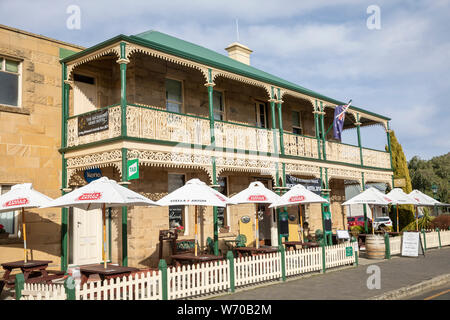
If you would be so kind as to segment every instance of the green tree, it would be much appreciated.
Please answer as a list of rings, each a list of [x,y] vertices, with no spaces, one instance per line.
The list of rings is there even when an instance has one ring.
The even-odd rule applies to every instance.
[[[393,130],[392,130],[390,134],[391,145],[392,159],[392,163],[394,174],[394,179],[404,179],[405,183],[402,188],[404,192],[409,194],[413,190],[412,187],[411,178],[409,172],[406,157],[404,153],[401,145],[398,141]],[[410,205],[399,205],[399,228],[402,229],[407,225],[414,221],[414,206]],[[391,210],[390,216],[392,221],[396,221],[396,210]]]

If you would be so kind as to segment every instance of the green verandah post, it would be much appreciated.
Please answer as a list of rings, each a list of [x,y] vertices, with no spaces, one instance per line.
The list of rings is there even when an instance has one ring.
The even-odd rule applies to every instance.
[[[324,237],[321,242],[322,254],[322,273],[325,273],[326,271],[326,250],[325,237]]]
[[[388,233],[386,233],[384,234],[385,248],[385,258],[387,259],[391,259],[390,246],[390,238]]]
[[[281,244],[280,243],[278,247],[280,254],[281,252],[281,277],[282,281],[286,281],[286,262],[285,249],[283,245]]]
[[[168,287],[167,268],[167,264],[165,260],[166,259],[160,259],[158,266],[159,272],[161,272],[161,278],[162,286],[161,284],[162,290],[162,300],[168,300]]]
[[[124,266],[128,266],[128,250],[127,242],[128,238],[127,234],[128,230],[127,226],[128,218],[127,206],[122,206],[122,222],[121,220],[122,228],[122,265]],[[121,185],[125,187],[127,187],[128,176],[127,159],[127,148],[122,148],[122,181]]]
[[[355,264],[357,267],[359,263],[358,259],[359,249],[359,247],[358,250],[354,250],[355,258]],[[356,238],[352,236],[352,240],[351,241],[352,243],[356,242],[358,241],[357,240]],[[357,248],[358,246],[358,244],[359,243],[356,243]]]
[[[234,262],[234,256],[232,251],[230,250],[229,250],[226,255],[227,260],[228,258],[229,264],[229,270],[230,288],[230,292],[235,292],[235,281]]]
[[[69,276],[65,279],[64,284],[64,286],[66,294],[66,300],[75,300],[76,298],[75,287],[75,283],[73,277]]]
[[[440,249],[442,247],[441,242],[440,229],[438,228],[436,228],[436,232],[438,233],[439,247]]]
[[[426,240],[426,233],[424,229],[420,230],[422,231],[424,243],[423,242],[424,247],[424,251],[428,250],[427,249]]]
[[[22,291],[24,288],[25,279],[24,278],[24,274],[22,273],[18,273],[20,274],[16,274],[15,279],[15,296],[16,300],[20,300],[22,296]]]
[[[320,136],[319,119],[319,115],[320,111],[318,111],[318,107],[317,100],[315,100],[315,109],[314,114],[315,128],[316,138],[318,150],[318,158],[320,161],[321,157],[321,149]]]
[[[214,101],[213,97],[214,89],[213,91],[214,84],[212,80],[212,70],[208,68],[208,82],[204,85],[207,86],[208,92],[209,119],[210,123],[210,146],[211,150],[215,151],[215,129],[214,106]],[[219,251],[218,228],[219,230],[218,221],[218,212],[217,207],[213,207],[213,219],[214,255],[219,256]],[[213,172],[212,177],[213,188],[217,190],[216,164],[216,159],[214,155],[211,158]]]
[[[321,111],[320,115],[321,121],[322,142],[323,154],[323,160],[325,160],[327,159],[326,154],[326,138],[324,122],[325,111],[324,110],[323,103],[324,102],[320,101],[320,105]]]

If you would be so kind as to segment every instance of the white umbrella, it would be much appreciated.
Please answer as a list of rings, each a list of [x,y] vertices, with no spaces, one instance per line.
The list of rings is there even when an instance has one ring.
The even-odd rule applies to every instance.
[[[260,182],[256,181],[249,184],[248,188],[247,188],[230,198],[231,201],[237,204],[244,204],[248,203],[259,204],[270,204],[275,202],[279,200],[280,196],[268,189]],[[256,210],[255,217],[255,232],[256,248],[259,248],[259,243],[258,217],[258,213]]]
[[[277,207],[286,206],[299,205],[300,231],[301,229],[301,240],[303,243],[303,225],[301,207],[302,204],[317,203],[328,203],[328,200],[306,189],[303,185],[297,184],[270,206],[268,207]]]
[[[26,208],[35,208],[43,206],[48,204],[52,199],[41,193],[33,189],[32,184],[30,183],[25,183],[23,184],[19,184],[12,186],[10,191],[0,196],[0,212],[14,211],[15,210],[21,209],[22,217],[22,227],[24,243],[24,262],[27,263],[27,255],[26,232],[26,228],[24,210]]]
[[[399,222],[398,205],[404,205],[408,204],[415,205],[415,207],[418,203],[418,201],[414,199],[414,198],[407,194],[400,188],[394,188],[385,196],[387,196],[392,200],[391,204],[395,204],[396,206],[397,215],[396,218],[397,232],[399,232]]]
[[[343,203],[342,205],[363,204],[373,205],[371,206],[378,205],[385,206],[391,203],[393,201],[388,196],[382,193],[374,187],[371,187],[352,198]],[[374,233],[374,229],[372,226],[372,233]]]
[[[158,206],[158,204],[143,196],[129,189],[119,185],[116,181],[108,179],[107,177],[103,177],[93,181],[88,184],[62,196],[52,201],[47,205],[42,207],[76,207],[85,210],[102,209],[103,229],[103,256],[104,266],[106,269],[106,257],[105,253],[106,247],[106,229],[105,210],[106,206],[111,207],[134,206]]]
[[[417,206],[433,206],[442,204],[442,203],[425,194],[418,190],[414,190],[408,194],[412,198],[417,201],[416,208],[416,229],[418,232],[418,219]]]
[[[219,192],[208,186],[203,182],[198,179],[191,179],[183,186],[175,190],[158,201],[157,204],[162,206],[181,205],[195,205],[195,237],[194,252],[197,257],[197,241],[198,237],[197,222],[197,206],[203,206],[226,207],[226,205],[232,203],[229,198]]]

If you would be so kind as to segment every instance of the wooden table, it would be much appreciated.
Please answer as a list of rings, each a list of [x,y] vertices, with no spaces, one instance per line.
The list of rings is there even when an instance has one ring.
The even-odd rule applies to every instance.
[[[1,282],[0,283],[0,294],[5,284],[8,288],[14,287],[15,278],[10,277],[11,270],[20,268],[24,276],[25,281],[29,280],[30,275],[33,281],[40,282],[51,283],[52,277],[49,276],[46,269],[49,263],[52,263],[52,261],[36,260],[29,260],[25,263],[22,259],[22,261],[18,261],[5,263],[1,264],[1,265],[5,271]]]
[[[319,247],[320,245],[319,243],[315,242],[310,242],[292,241],[287,241],[283,242],[288,250],[292,249],[295,250],[297,245],[303,246],[301,247],[303,248],[310,248]]]
[[[240,242],[241,241],[233,239],[231,240],[224,240],[225,243],[229,249],[232,249],[236,247],[236,244]]]
[[[208,254],[198,254],[196,257],[194,253],[182,253],[180,254],[171,255],[171,257],[172,261],[176,267],[181,266],[182,262],[189,262],[195,264],[203,262],[205,262],[223,260],[223,256],[219,256]]]
[[[254,255],[269,253],[278,252],[278,247],[263,246],[258,248],[254,247],[237,247],[232,250],[236,253],[237,253],[238,257],[242,257],[245,255],[255,256]]]
[[[84,265],[79,267],[81,276],[81,286],[88,281],[90,275],[94,274],[98,274],[101,280],[108,280],[113,278],[127,276],[134,272],[139,271],[138,268],[119,266],[108,264],[106,269],[103,264],[93,264],[91,265]]]

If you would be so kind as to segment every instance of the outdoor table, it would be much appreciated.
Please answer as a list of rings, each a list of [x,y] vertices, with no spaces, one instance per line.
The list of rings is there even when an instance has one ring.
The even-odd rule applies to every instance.
[[[255,247],[237,247],[232,250],[237,253],[238,257],[243,257],[245,253],[245,255],[249,255],[253,256],[255,255],[267,253],[278,252],[278,247],[269,247],[271,246],[263,247],[265,246],[257,248]]]
[[[22,261],[18,261],[5,263],[1,264],[1,265],[5,271],[2,281],[0,283],[0,294],[5,284],[8,287],[14,287],[14,280],[10,279],[10,274],[13,269],[20,268],[24,276],[25,281],[27,281],[32,273],[37,272],[39,277],[33,277],[32,275],[33,280],[37,279],[43,282],[50,283],[52,279],[48,274],[46,270],[49,263],[52,263],[52,261],[35,260],[29,260],[25,263],[22,259]]]
[[[320,245],[319,243],[315,242],[310,242],[292,241],[286,241],[284,242],[283,242],[288,250],[293,249],[295,250],[296,246],[297,245],[303,246],[301,247],[303,248],[310,248],[319,247]]]
[[[170,256],[173,262],[176,267],[181,266],[182,261],[183,262],[190,262],[194,264],[205,262],[222,260],[224,256],[219,256],[208,254],[198,254],[196,257],[194,253],[181,253],[183,254],[178,254],[172,255]]]
[[[119,266],[108,264],[106,269],[103,264],[93,264],[91,265],[85,265],[79,267],[81,276],[81,285],[87,282],[90,275],[94,274],[98,274],[101,280],[108,280],[113,278],[127,276],[134,272],[139,271],[138,268]]]

